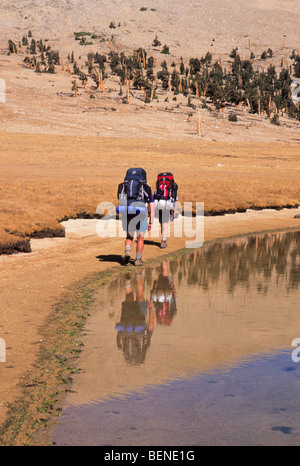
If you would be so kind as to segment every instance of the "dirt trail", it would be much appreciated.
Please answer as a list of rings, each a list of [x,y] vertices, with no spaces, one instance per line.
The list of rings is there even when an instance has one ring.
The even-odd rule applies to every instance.
[[[33,367],[40,342],[40,330],[59,299],[68,291],[68,287],[90,275],[116,267],[120,267],[116,256],[123,254],[123,238],[100,239],[94,232],[96,221],[81,220],[66,223],[66,238],[32,240],[32,253],[0,257],[0,273],[2,279],[0,283],[1,300],[0,311],[2,316],[1,335],[6,344],[6,361],[0,364],[1,385],[0,424],[6,419],[7,405],[17,399],[21,393],[20,383],[25,374]],[[281,211],[269,210],[257,211],[214,217],[205,217],[205,241],[262,231],[293,228],[300,229],[300,220],[293,217],[300,209],[285,209]],[[144,260],[156,258],[185,247],[185,238],[170,238],[168,250],[161,250],[154,244],[146,244],[143,256]]]

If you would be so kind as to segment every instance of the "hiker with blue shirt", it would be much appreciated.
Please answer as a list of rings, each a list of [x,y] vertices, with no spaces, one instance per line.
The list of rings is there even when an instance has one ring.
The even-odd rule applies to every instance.
[[[137,235],[137,244],[135,266],[139,266],[143,265],[142,256],[144,245],[144,239],[145,233],[151,229],[154,217],[154,198],[152,194],[151,188],[147,183],[146,171],[142,168],[132,168],[127,170],[124,182],[120,183],[118,187],[118,193],[119,205],[117,209],[119,217],[122,221],[123,230],[126,231],[125,250],[125,254],[123,258],[124,266],[130,262],[132,244],[135,234]],[[148,224],[148,213],[150,217]]]
[[[116,325],[117,335],[117,347],[122,350],[126,361],[132,365],[140,365],[144,362],[153,332],[154,328],[154,316],[151,301],[147,301],[144,296],[144,279],[141,273],[136,274],[136,298],[134,295],[134,288],[132,284],[131,277],[128,275],[125,282],[125,299],[122,304],[120,320]]]

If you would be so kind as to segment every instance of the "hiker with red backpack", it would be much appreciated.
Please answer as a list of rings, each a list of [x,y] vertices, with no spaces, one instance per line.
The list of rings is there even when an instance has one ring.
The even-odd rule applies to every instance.
[[[127,170],[125,178],[123,182],[118,185],[118,193],[119,205],[117,211],[122,222],[122,228],[126,231],[125,252],[123,259],[124,266],[130,262],[132,244],[135,234],[137,235],[137,248],[136,253],[135,266],[139,266],[143,265],[142,256],[144,245],[144,240],[145,232],[150,230],[154,217],[154,198],[150,187],[147,183],[146,171],[141,168],[132,168]],[[150,219],[148,224],[148,215]]]
[[[178,201],[178,185],[175,183],[173,174],[169,172],[158,173],[156,184],[156,187],[154,195],[155,205],[155,212],[156,216],[158,216],[161,227],[162,240],[160,246],[162,248],[167,248],[167,239],[169,235],[169,228],[170,222],[174,221],[174,214],[176,205],[176,201]]]
[[[174,281],[169,274],[168,264],[165,260],[161,265],[161,270],[157,280],[154,281],[150,295],[150,300],[153,306],[153,312],[155,312],[156,320],[157,324],[162,325],[171,326],[173,319],[177,312],[177,302],[176,291]]]

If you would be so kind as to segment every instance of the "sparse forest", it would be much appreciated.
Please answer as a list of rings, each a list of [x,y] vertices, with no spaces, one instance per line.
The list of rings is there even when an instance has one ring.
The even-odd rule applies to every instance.
[[[144,102],[149,103],[156,99],[158,90],[173,92],[175,101],[178,94],[187,97],[189,107],[196,108],[197,105],[208,109],[223,110],[225,106],[241,108],[246,107],[250,113],[267,116],[271,123],[278,124],[280,115],[285,114],[289,117],[300,120],[300,108],[291,98],[291,84],[294,78],[300,78],[300,55],[294,51],[290,57],[291,65],[282,59],[280,69],[272,64],[273,52],[270,47],[261,54],[260,60],[265,63],[269,61],[268,67],[262,71],[255,69],[253,51],[248,59],[241,59],[237,47],[231,51],[225,65],[220,60],[214,61],[210,51],[205,56],[192,58],[185,64],[182,58],[176,64],[174,60],[170,66],[164,58],[158,65],[153,56],[149,56],[146,50],[139,48],[129,55],[112,50],[105,54],[88,52],[84,65],[79,66],[73,52],[68,55],[67,63],[61,62],[59,52],[52,49],[45,39],[35,40],[31,33],[22,37],[22,42],[17,44],[10,39],[8,43],[8,54],[19,53],[20,49],[25,49],[24,65],[34,69],[39,73],[55,73],[58,65],[72,77],[72,90],[77,97],[79,88],[76,78],[80,81],[83,88],[87,89],[88,78],[93,81],[91,90],[105,92],[105,81],[111,75],[119,77],[121,96],[125,86],[126,92],[122,102],[129,104],[130,100],[130,89],[142,91]],[[75,40],[80,41],[80,45],[92,45],[91,39],[103,42],[113,42],[113,36],[108,39],[88,32],[74,32]],[[156,35],[151,46],[158,47],[162,45]],[[169,55],[169,47],[165,44],[161,49],[162,54]],[[237,121],[232,116],[228,121]]]

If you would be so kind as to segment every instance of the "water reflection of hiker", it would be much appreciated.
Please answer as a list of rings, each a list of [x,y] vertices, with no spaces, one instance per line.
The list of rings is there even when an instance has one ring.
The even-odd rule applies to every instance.
[[[176,206],[176,202],[178,201],[178,185],[174,181],[174,177],[172,173],[164,172],[157,175],[156,188],[154,193],[155,205],[155,214],[159,219],[160,224],[161,228],[162,239],[160,247],[165,249],[167,246],[167,239],[169,235],[169,228],[170,222],[174,221],[174,214]]]
[[[141,365],[144,361],[146,356],[146,352],[149,346],[154,326],[154,317],[152,309],[151,302],[147,302],[144,297],[143,275],[139,274],[136,277],[136,298],[135,300],[132,284],[129,276],[125,284],[125,300],[122,304],[121,317],[120,321],[116,326],[117,332],[117,345],[123,352],[126,361],[133,365]]]
[[[125,254],[123,260],[124,265],[129,263],[131,256],[131,248],[135,233],[137,234],[137,245],[135,265],[138,266],[143,265],[142,256],[144,245],[144,236],[146,231],[150,230],[153,222],[154,214],[154,199],[152,193],[151,188],[147,183],[146,173],[144,169],[140,168],[133,168],[128,170],[123,183],[119,184],[118,190],[119,208],[119,212],[122,222],[122,226],[127,235],[125,242]],[[151,217],[148,225],[148,213]]]
[[[153,304],[153,308],[155,311],[156,317],[156,321],[158,324],[171,325],[174,317],[177,311],[176,301],[177,301],[176,295],[176,291],[173,279],[169,276],[168,265],[165,260],[161,265],[161,271],[157,280],[154,281],[150,296],[150,299]]]

